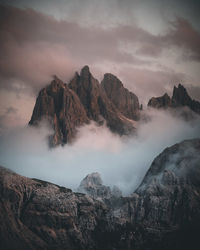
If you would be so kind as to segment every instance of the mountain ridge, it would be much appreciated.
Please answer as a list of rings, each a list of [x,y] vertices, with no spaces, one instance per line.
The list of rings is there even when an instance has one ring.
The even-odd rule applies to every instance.
[[[74,76],[68,84],[66,84],[61,80],[55,76],[51,84],[41,90],[37,98],[31,119],[29,123],[31,125],[36,125],[40,120],[45,119],[49,121],[54,132],[50,139],[50,143],[52,146],[61,145],[72,142],[76,135],[78,127],[88,124],[90,121],[94,121],[99,125],[106,123],[107,126],[111,131],[120,135],[127,135],[134,132],[135,129],[134,124],[139,116],[139,102],[137,97],[122,86],[118,93],[125,91],[126,95],[122,94],[118,101],[124,102],[125,98],[126,105],[119,109],[113,101],[113,99],[108,97],[105,89],[91,73],[88,66],[84,66],[81,71],[80,75],[76,72]],[[131,117],[125,113],[126,107],[129,107],[129,113],[136,114]]]
[[[157,97],[153,97],[149,100],[148,105],[150,107],[160,109],[160,108],[163,109],[171,108],[173,109],[183,107],[187,107],[197,114],[200,114],[200,102],[197,101],[191,98],[187,92],[186,88],[181,84],[179,83],[178,87],[174,86],[173,91],[172,97],[170,99],[170,97],[166,92],[163,96]]]
[[[4,168],[0,167],[0,188],[1,192],[0,207],[0,217],[1,221],[0,232],[0,246],[4,249],[66,249],[83,250],[89,249],[98,250],[102,249],[111,250],[117,249],[154,250],[175,250],[198,249],[200,241],[198,233],[200,228],[200,167],[199,163],[200,139],[193,139],[184,141],[167,148],[155,158],[140,185],[130,197],[102,197],[101,201],[89,195],[73,192],[69,189],[47,182],[35,179],[26,178]],[[104,188],[98,173],[86,177],[86,186]],[[173,160],[174,166],[170,169]]]

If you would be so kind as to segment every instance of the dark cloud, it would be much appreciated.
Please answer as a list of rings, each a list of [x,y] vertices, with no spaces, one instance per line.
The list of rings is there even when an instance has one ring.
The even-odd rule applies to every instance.
[[[146,69],[150,66],[154,66],[155,60],[162,56],[162,53],[171,47],[183,48],[188,60],[200,60],[200,50],[198,45],[200,44],[200,35],[187,20],[179,18],[174,22],[171,23],[171,27],[166,34],[155,35],[139,27],[135,24],[129,25],[124,25],[120,24],[114,27],[105,28],[99,27],[98,29],[92,26],[81,26],[75,22],[71,22],[64,20],[58,20],[51,16],[36,11],[32,9],[21,9],[5,5],[0,5],[0,45],[1,49],[0,70],[0,84],[1,88],[11,89],[12,91],[23,90],[30,88],[37,92],[43,86],[50,81],[52,75],[56,74],[64,80],[68,81],[76,70],[81,68],[84,64],[95,65],[103,65],[107,63],[124,68],[124,65],[129,65],[133,73],[130,79],[136,83],[138,88],[145,85],[151,86],[152,91],[162,89],[168,77],[168,83],[176,80],[180,82],[180,75],[173,71],[165,71],[158,69],[154,70]],[[136,66],[141,66],[139,70],[135,70]]]
[[[177,18],[176,21],[172,22],[172,28],[169,33],[169,34],[166,35],[166,39],[165,40],[170,42],[172,44],[170,45],[175,45],[184,49],[185,51],[185,58],[189,60],[193,60],[200,61],[200,32],[194,29],[191,23],[187,20],[183,18]]]

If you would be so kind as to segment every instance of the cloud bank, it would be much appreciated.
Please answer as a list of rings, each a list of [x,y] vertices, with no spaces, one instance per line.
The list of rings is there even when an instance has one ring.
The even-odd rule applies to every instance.
[[[200,133],[200,118],[198,117],[191,122],[186,122],[174,116],[167,112],[149,110],[148,114],[152,118],[147,122],[142,122],[139,127],[137,135],[131,138],[120,137],[111,133],[106,127],[98,127],[92,123],[84,127],[80,128],[77,140],[72,145],[68,145],[51,150],[47,148],[47,137],[51,132],[49,128],[44,124],[38,129],[31,127],[27,127],[11,131],[3,136],[1,136],[0,145],[0,164],[13,170],[20,174],[33,178],[37,178],[52,182],[76,190],[81,180],[88,174],[94,172],[99,172],[105,184],[111,186],[116,185],[126,194],[131,194],[140,183],[154,158],[165,148],[183,140],[199,137]]]

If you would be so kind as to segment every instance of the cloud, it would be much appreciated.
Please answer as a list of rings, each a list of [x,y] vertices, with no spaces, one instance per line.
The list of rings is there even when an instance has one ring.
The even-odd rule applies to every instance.
[[[196,30],[189,21],[183,18],[177,17],[175,21],[171,22],[172,26],[171,30],[170,31],[166,36],[165,42],[166,41],[168,41],[171,45],[175,45],[184,49],[185,52],[184,57],[185,59],[190,60],[200,61],[200,45],[199,47],[200,41],[200,31]]]
[[[188,58],[198,60],[199,56],[199,34],[188,21],[179,18],[177,21],[172,23],[172,27],[167,34],[154,35],[138,26],[134,23],[130,25],[122,24],[107,28],[88,26],[82,26],[77,22],[72,22],[65,20],[58,20],[51,16],[39,12],[32,9],[21,9],[4,5],[0,5],[0,45],[1,49],[0,70],[1,79],[0,84],[1,88],[5,88],[15,91],[14,81],[17,80],[24,89],[32,88],[35,93],[43,86],[50,81],[51,75],[56,74],[65,81],[68,81],[73,75],[76,70],[81,68],[84,64],[95,65],[102,65],[108,63],[115,65],[145,66],[147,67],[155,64],[155,59],[162,55],[163,51],[171,46],[178,46],[188,49],[193,52]],[[146,60],[149,56],[152,60]]]
[[[33,178],[38,178],[71,188],[75,190],[78,186],[81,180],[88,174],[94,172],[99,172],[105,184],[110,186],[115,185],[119,186],[125,194],[131,194],[140,183],[154,158],[165,148],[185,139],[198,137],[200,133],[200,121],[198,116],[191,124],[172,116],[169,112],[160,112],[153,110],[149,110],[148,113],[151,117],[150,121],[141,123],[138,130],[137,135],[132,138],[119,137],[114,135],[105,127],[97,127],[93,123],[80,129],[77,141],[73,144],[51,150],[47,148],[47,138],[51,131],[44,124],[38,129],[31,127],[22,128],[8,132],[1,137],[0,144],[0,164],[13,170],[20,174]]]

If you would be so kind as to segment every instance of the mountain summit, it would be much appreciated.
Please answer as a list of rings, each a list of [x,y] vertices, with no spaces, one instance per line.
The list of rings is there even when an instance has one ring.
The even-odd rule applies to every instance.
[[[169,97],[167,93],[160,97],[153,97],[149,100],[148,105],[149,106],[155,108],[170,108],[168,107],[174,108],[183,107],[187,107],[193,111],[199,114],[200,114],[200,102],[197,101],[192,99],[187,92],[187,91],[183,85],[179,84],[178,87],[174,86],[172,98]]]
[[[108,127],[111,131],[120,135],[126,135],[132,133],[135,129],[134,125],[135,121],[139,119],[139,102],[137,96],[126,89],[118,78],[110,74],[105,74],[102,84],[99,84],[98,80],[93,77],[88,66],[84,66],[79,74],[76,72],[72,80],[67,84],[66,84],[56,76],[50,84],[39,92],[29,125],[35,125],[43,119],[47,119],[50,123],[55,133],[51,136],[50,141],[51,146],[55,146],[61,144],[71,143],[75,137],[78,127],[93,121],[100,125],[105,122]]]

